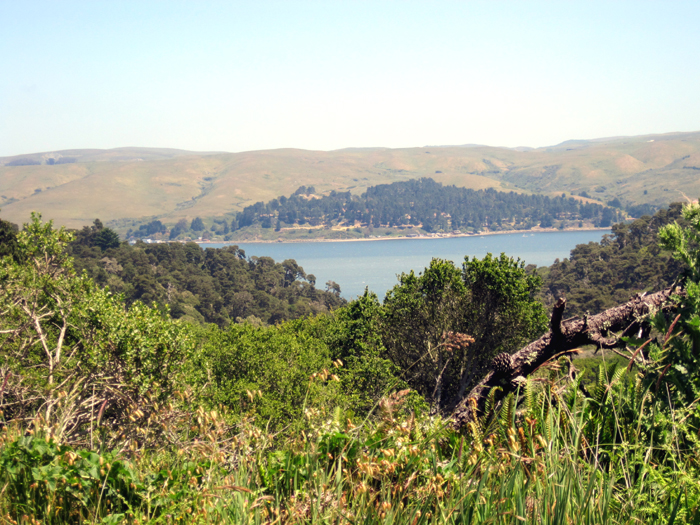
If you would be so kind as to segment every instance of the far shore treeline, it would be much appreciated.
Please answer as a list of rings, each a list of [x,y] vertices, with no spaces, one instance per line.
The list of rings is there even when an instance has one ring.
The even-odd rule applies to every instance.
[[[444,185],[429,178],[371,186],[362,195],[332,191],[327,195],[317,195],[314,186],[301,186],[290,197],[281,196],[268,202],[258,202],[235,214],[216,217],[196,217],[188,221],[183,219],[169,226],[157,219],[131,226],[125,236],[131,239],[144,238],[178,240],[182,239],[242,240],[254,234],[266,239],[283,238],[301,232],[322,238],[352,238],[390,235],[399,231],[416,234],[516,230],[526,230],[536,227],[546,228],[607,227],[624,216],[620,201],[616,199],[604,204],[594,200],[585,192],[575,196],[564,194],[553,196],[497,191],[493,189],[479,190]],[[632,206],[627,212],[638,215],[653,212],[652,205]]]

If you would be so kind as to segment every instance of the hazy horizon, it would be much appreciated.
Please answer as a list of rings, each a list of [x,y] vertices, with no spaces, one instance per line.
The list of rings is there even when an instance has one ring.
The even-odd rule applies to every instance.
[[[458,2],[445,0],[433,2],[213,2],[201,3],[46,1],[0,2],[0,15],[6,22],[0,44],[0,157],[72,149],[136,147],[232,152],[288,148],[327,151],[350,148],[394,148],[478,144],[496,147],[546,147],[570,141],[700,130],[700,104],[695,91],[700,72],[695,53],[700,46],[700,35],[693,26],[700,17],[700,4],[693,2]]]
[[[314,151],[329,152],[349,150],[394,149],[407,149],[476,147],[515,149],[523,148],[544,149],[559,146],[568,142],[589,141],[601,141],[650,136],[671,135],[700,132],[700,129],[682,132],[648,133],[633,136],[623,135],[604,137],[591,137],[586,139],[576,138],[567,139],[556,144],[549,144],[535,147],[525,146],[503,146],[488,144],[429,144],[405,146],[395,148],[384,146],[357,146],[343,147],[330,150],[283,147],[254,150],[233,151],[213,150],[188,150],[183,148],[153,147],[147,145],[141,146],[117,146],[113,148],[83,148],[75,147],[63,149],[52,149],[40,151],[29,151],[0,156],[0,158],[7,158],[39,154],[58,153],[66,151],[99,150],[139,149],[154,150],[175,150],[198,154],[208,154],[251,153],[265,151],[272,151],[290,149],[295,149],[303,151]]]

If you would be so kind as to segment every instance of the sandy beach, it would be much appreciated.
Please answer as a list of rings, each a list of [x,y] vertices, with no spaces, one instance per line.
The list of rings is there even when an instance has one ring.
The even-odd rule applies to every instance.
[[[544,233],[568,231],[606,231],[611,229],[608,227],[589,227],[587,228],[535,228],[527,230],[516,230],[488,231],[472,234],[463,233],[459,234],[420,235],[414,236],[395,236],[343,239],[331,239],[325,238],[303,239],[251,240],[219,241],[193,241],[203,245],[210,244],[215,244],[234,245],[242,243],[248,244],[293,243],[328,242],[363,242],[397,240],[438,239],[468,237],[474,237],[496,235],[517,234],[522,233],[523,235],[539,233]]]

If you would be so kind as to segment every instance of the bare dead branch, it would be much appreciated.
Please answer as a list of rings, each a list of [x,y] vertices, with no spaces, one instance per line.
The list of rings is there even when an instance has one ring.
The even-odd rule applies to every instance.
[[[672,295],[683,293],[676,285],[652,294],[635,295],[629,302],[609,309],[594,316],[581,318],[576,317],[562,321],[565,300],[561,299],[555,304],[552,314],[550,331],[514,354],[512,358],[511,374],[504,376],[490,371],[457,406],[452,413],[451,417],[456,428],[462,428],[476,417],[484,408],[486,399],[493,387],[501,387],[496,396],[500,399],[517,388],[518,381],[513,381],[519,377],[526,377],[554,357],[567,354],[584,345],[594,344],[602,348],[618,348],[625,345],[620,336],[613,335],[622,331],[626,332],[631,323],[640,325],[652,314],[660,309],[673,307],[670,300]]]

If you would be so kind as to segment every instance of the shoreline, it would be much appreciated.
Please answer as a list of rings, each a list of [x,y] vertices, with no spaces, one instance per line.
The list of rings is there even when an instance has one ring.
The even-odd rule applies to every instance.
[[[524,230],[509,230],[482,232],[474,234],[445,234],[441,236],[421,235],[413,237],[404,236],[402,237],[386,237],[364,238],[342,239],[329,239],[325,238],[307,239],[275,240],[248,240],[226,241],[188,241],[203,245],[211,244],[224,245],[253,244],[286,244],[320,242],[365,242],[399,240],[425,240],[489,236],[491,235],[524,234],[565,232],[586,231],[609,231],[611,227],[590,227],[586,228],[543,228]]]

